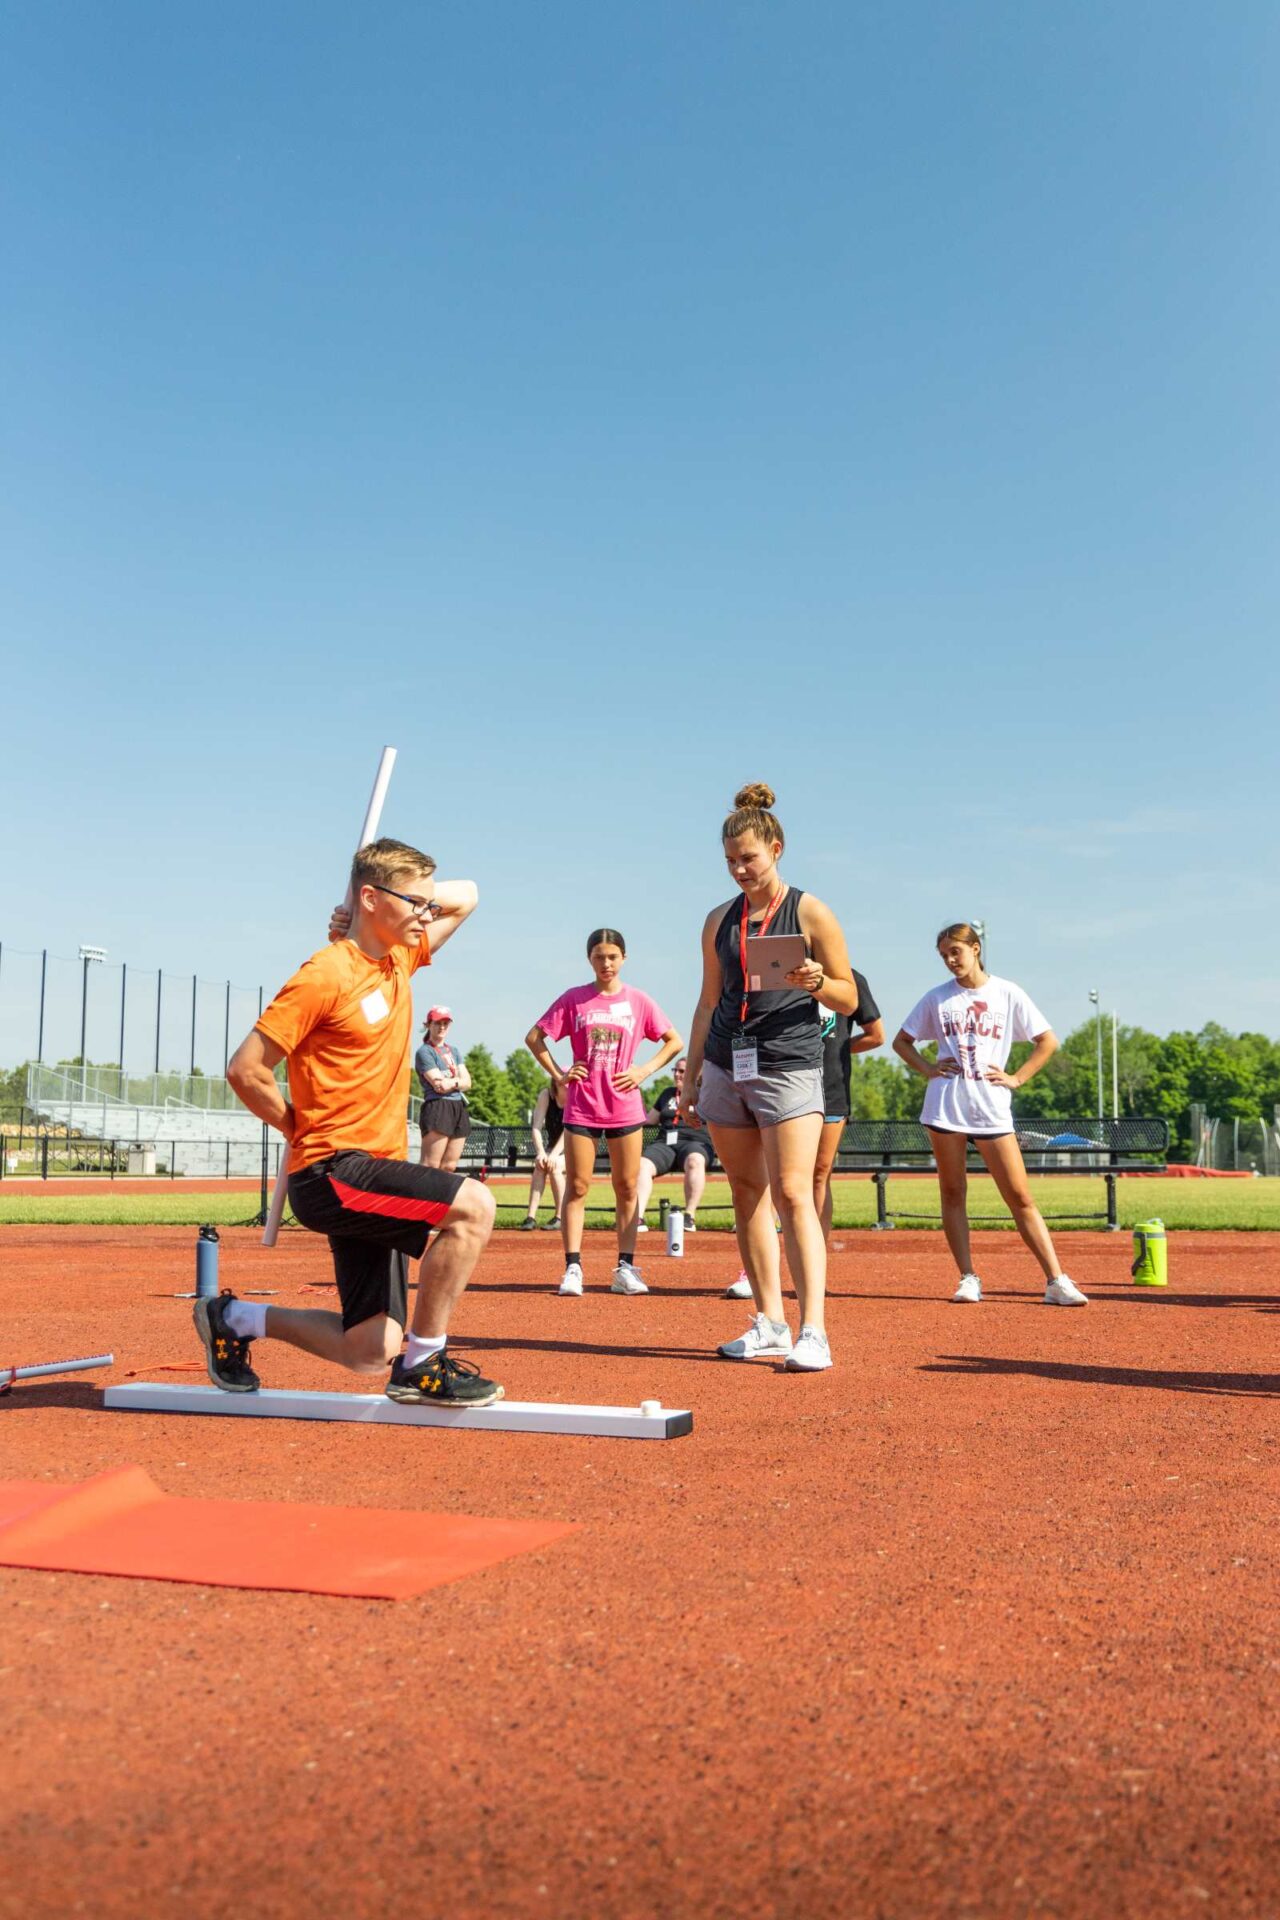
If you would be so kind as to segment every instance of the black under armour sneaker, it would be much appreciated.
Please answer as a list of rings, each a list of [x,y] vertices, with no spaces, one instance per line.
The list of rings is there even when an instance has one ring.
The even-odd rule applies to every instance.
[[[232,1292],[225,1290],[214,1299],[197,1299],[193,1308],[193,1318],[196,1329],[205,1347],[209,1379],[223,1391],[242,1393],[259,1390],[261,1382],[249,1363],[251,1341],[234,1335],[226,1324],[226,1307],[236,1298]]]
[[[429,1356],[412,1368],[406,1367],[403,1354],[395,1360],[385,1394],[397,1401],[409,1404],[430,1404],[475,1407],[487,1406],[504,1397],[504,1387],[483,1377],[475,1364],[453,1357],[446,1347]]]

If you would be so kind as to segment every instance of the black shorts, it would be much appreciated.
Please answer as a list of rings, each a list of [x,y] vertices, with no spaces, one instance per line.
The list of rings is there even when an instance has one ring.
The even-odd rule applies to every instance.
[[[383,1313],[403,1326],[407,1324],[407,1260],[423,1255],[431,1228],[446,1219],[466,1176],[408,1162],[379,1158],[349,1149],[289,1175],[288,1198],[301,1225],[329,1237],[345,1329]]]
[[[419,1123],[422,1134],[432,1133],[450,1138],[467,1139],[471,1128],[469,1109],[465,1100],[446,1097],[433,1097],[423,1100],[420,1108]]]
[[[654,1169],[656,1176],[662,1176],[674,1170],[683,1173],[690,1154],[702,1154],[709,1168],[715,1155],[711,1141],[705,1133],[681,1130],[674,1145],[665,1136],[645,1147],[643,1157]]]
[[[595,1127],[578,1124],[566,1124],[563,1129],[563,1133],[598,1141],[625,1137],[643,1130],[643,1122],[638,1122],[633,1125],[614,1127]]]

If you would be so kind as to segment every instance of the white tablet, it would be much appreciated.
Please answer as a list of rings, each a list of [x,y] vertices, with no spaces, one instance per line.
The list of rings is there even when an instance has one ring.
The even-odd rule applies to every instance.
[[[802,935],[782,935],[749,936],[746,943],[748,991],[789,991],[785,975],[800,966],[806,958],[806,943]]]

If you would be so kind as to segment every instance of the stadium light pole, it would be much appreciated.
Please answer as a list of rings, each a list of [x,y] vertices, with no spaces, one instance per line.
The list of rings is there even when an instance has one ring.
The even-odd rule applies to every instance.
[[[1103,1087],[1102,1020],[1099,991],[1095,988],[1089,991],[1089,998],[1095,1010],[1096,1044],[1097,1112],[1097,1118],[1101,1121],[1104,1116]]]
[[[1118,1068],[1118,1012],[1113,1009],[1112,1016],[1112,1076],[1113,1118],[1118,1121],[1119,1117]]]
[[[85,1099],[87,1092],[86,1034],[87,1018],[87,978],[90,964],[105,962],[107,950],[100,946],[81,944],[78,950],[82,965],[82,1001],[80,1043],[81,1072],[82,1076],[81,1097]]]

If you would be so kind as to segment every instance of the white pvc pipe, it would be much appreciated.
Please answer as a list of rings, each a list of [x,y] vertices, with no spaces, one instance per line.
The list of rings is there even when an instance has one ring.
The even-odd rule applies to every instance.
[[[0,1368],[0,1388],[16,1380],[32,1379],[81,1371],[111,1367],[114,1363],[113,1353],[96,1356],[14,1368]]]
[[[384,746],[357,843],[357,852],[377,837],[383,805],[398,750],[391,746]],[[270,1248],[276,1245],[287,1197],[289,1162],[289,1148],[287,1142],[281,1155],[262,1242],[264,1247]],[[351,887],[349,882],[344,902],[349,909],[354,905]]]

